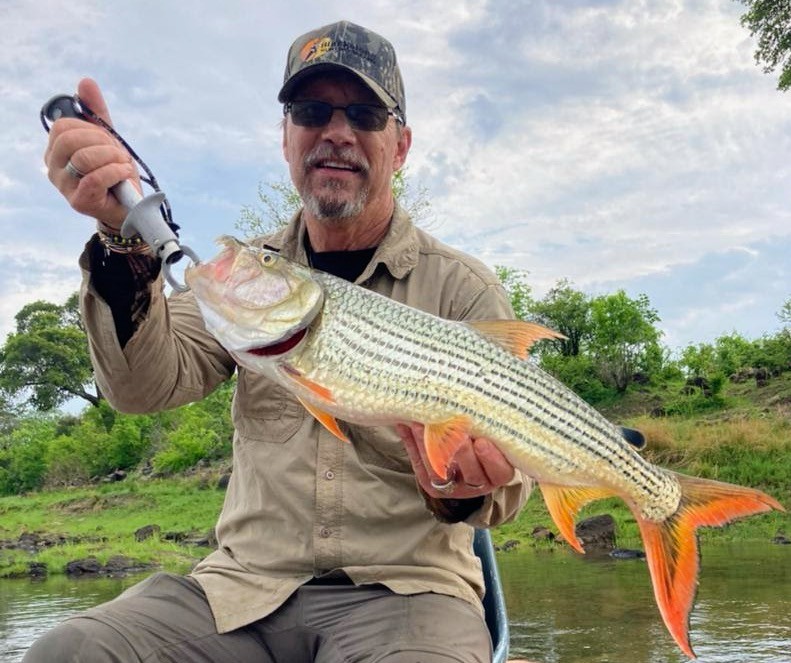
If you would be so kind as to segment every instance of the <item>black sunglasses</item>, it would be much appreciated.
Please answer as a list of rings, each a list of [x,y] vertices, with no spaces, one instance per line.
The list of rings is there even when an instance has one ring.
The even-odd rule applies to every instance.
[[[285,104],[284,109],[284,115],[290,113],[293,123],[298,126],[313,128],[317,128],[325,126],[329,123],[335,110],[343,110],[351,129],[365,131],[380,131],[384,129],[387,123],[388,117],[392,115],[397,121],[403,123],[400,113],[382,106],[359,103],[350,104],[346,106],[335,106],[327,102],[319,101],[293,101]]]

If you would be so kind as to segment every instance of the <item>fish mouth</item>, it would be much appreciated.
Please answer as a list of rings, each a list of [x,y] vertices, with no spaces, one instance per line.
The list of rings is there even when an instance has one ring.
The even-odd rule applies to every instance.
[[[270,345],[246,349],[245,352],[256,356],[266,357],[275,356],[284,354],[294,348],[307,335],[307,327],[300,329],[290,336]]]

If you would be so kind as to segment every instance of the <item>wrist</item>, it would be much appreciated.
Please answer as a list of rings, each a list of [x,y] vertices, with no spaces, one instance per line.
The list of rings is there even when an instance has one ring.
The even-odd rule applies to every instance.
[[[130,237],[125,237],[116,229],[108,225],[101,221],[97,221],[97,234],[100,241],[108,251],[115,253],[126,254],[137,254],[150,252],[150,247],[138,233]]]

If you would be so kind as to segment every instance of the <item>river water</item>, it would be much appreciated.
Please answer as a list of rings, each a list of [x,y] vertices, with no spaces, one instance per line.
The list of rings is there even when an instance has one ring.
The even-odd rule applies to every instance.
[[[520,657],[541,663],[681,663],[687,659],[679,652],[665,630],[654,603],[644,560],[613,560],[607,557],[580,556],[563,549],[552,551],[523,550],[500,554],[498,558],[509,611],[512,658]],[[791,663],[791,546],[765,544],[704,546],[700,587],[691,623],[692,642],[701,663]],[[32,640],[70,614],[110,599],[141,578],[69,580],[60,576],[44,581],[0,580],[0,663],[17,663]]]

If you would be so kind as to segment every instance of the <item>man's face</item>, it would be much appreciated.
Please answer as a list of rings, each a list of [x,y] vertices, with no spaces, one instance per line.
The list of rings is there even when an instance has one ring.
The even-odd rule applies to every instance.
[[[391,177],[394,172],[403,165],[410,145],[409,129],[396,127],[395,120],[389,116],[387,126],[381,131],[352,130],[343,111],[335,110],[328,125],[315,128],[296,126],[288,114],[284,125],[283,148],[293,181],[304,202],[307,213],[321,221],[340,221],[370,214],[387,213],[392,203]],[[328,75],[318,75],[308,79],[294,91],[291,101],[323,101],[336,106],[346,106],[353,103],[381,104],[372,91],[353,75],[334,72]]]

